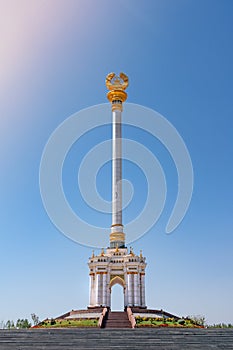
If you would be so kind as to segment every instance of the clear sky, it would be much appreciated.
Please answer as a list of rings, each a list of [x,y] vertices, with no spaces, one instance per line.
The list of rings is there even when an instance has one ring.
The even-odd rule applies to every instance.
[[[147,259],[146,298],[148,307],[163,309],[178,315],[204,315],[209,323],[233,322],[233,280],[232,276],[233,260],[233,203],[232,166],[233,144],[232,130],[233,124],[233,50],[232,46],[233,24],[233,2],[229,0],[156,0],[152,1],[124,0],[75,0],[57,1],[1,0],[0,5],[0,132],[1,178],[0,311],[0,321],[28,317],[34,312],[41,318],[56,316],[72,309],[87,307],[89,300],[89,281],[87,261],[93,249],[75,243],[59,232],[51,222],[42,204],[39,185],[39,166],[44,147],[52,132],[68,117],[81,109],[106,102],[105,76],[110,72],[125,72],[129,77],[128,101],[151,108],[159,112],[173,124],[184,140],[191,156],[194,170],[194,190],[191,204],[183,221],[171,235],[165,234],[165,227],[175,201],[177,190],[177,176],[173,162],[158,140],[138,130],[125,129],[125,134],[150,148],[159,160],[163,168],[168,185],[168,192],[164,210],[157,224],[145,235],[132,244],[137,254],[141,248]],[[111,137],[110,127],[86,136],[74,145],[67,157],[67,165],[64,169],[64,189],[75,210],[80,207],[81,199],[78,192],[76,175],[81,153],[92,144]],[[144,191],[145,179],[142,173],[127,160],[124,164],[124,176],[134,183],[135,197],[124,217],[126,221],[138,213],[145,200]],[[106,164],[96,178],[98,190],[103,197],[109,200],[111,196],[110,165]],[[111,225],[110,216],[100,214],[92,216],[84,202],[80,214],[83,218],[103,227]],[[114,292],[120,305],[120,293]]]

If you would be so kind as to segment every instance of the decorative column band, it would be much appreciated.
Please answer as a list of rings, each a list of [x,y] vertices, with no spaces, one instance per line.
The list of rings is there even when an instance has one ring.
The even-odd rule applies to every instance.
[[[136,271],[127,271],[127,274],[138,274],[138,272]]]
[[[117,233],[111,233],[110,236],[110,242],[117,241],[125,241],[125,235],[122,231],[121,233],[115,232]]]
[[[103,271],[97,271],[96,274],[101,274],[102,275],[103,274],[107,274],[109,272]]]
[[[107,97],[112,104],[112,111],[118,110],[122,111],[122,104],[127,98],[127,93],[125,91],[117,90],[113,90],[108,92]]]

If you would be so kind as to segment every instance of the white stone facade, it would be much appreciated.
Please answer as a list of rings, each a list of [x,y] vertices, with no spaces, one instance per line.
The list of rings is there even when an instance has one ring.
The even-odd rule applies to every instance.
[[[139,257],[132,252],[132,249],[129,253],[127,248],[120,248],[112,249],[108,248],[106,252],[102,251],[101,255],[93,256],[89,259],[90,279],[90,302],[89,307],[98,307],[102,306],[111,308],[111,289],[115,284],[119,284],[123,287],[124,301],[124,307],[131,306],[146,308],[145,297],[145,271],[146,265],[145,258],[140,253]]]

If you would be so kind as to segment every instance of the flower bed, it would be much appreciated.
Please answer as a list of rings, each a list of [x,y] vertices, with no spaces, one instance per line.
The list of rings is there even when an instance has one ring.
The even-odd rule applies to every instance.
[[[194,323],[190,319],[186,318],[182,319],[169,318],[155,317],[156,318],[148,317],[143,317],[137,316],[135,317],[136,323],[136,327],[173,327],[192,328],[203,328],[203,326],[198,325]]]

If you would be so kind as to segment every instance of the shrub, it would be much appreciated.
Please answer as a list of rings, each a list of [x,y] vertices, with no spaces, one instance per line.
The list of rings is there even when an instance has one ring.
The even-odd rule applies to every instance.
[[[185,320],[181,319],[179,321],[178,319],[178,324],[183,325],[185,324]]]
[[[50,322],[51,325],[55,325],[56,323],[56,321],[52,318]]]

